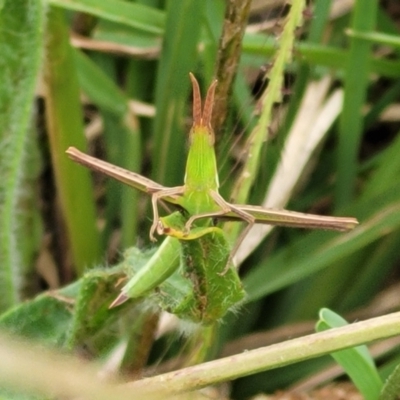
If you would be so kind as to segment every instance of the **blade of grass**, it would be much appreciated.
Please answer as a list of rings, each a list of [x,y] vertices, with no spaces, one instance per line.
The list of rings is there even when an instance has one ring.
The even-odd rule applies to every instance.
[[[101,254],[99,233],[96,228],[95,209],[93,198],[93,192],[89,172],[72,163],[65,154],[65,150],[72,145],[82,150],[86,148],[83,130],[83,118],[80,106],[79,95],[79,90],[73,53],[69,43],[68,29],[63,19],[63,10],[56,8],[50,8],[47,33],[48,39],[44,79],[46,96],[46,115],[53,165],[60,202],[65,219],[74,262],[77,273],[81,274],[86,267],[92,266],[95,262],[100,260]]]
[[[157,112],[154,124],[154,149],[152,157],[153,163],[153,180],[168,186],[172,186],[182,182],[184,167],[184,157],[186,137],[183,130],[182,119],[189,89],[188,73],[195,68],[197,59],[197,45],[199,40],[200,30],[205,8],[205,1],[187,0],[182,0],[178,2],[173,1],[167,2],[167,20],[162,52],[157,74],[156,99],[155,103]]]
[[[156,9],[148,6],[120,0],[108,0],[104,1],[94,0],[47,0],[51,5],[65,8],[71,10],[85,12],[101,18],[120,23],[148,32],[158,34],[162,34],[165,20],[163,13]]]
[[[335,194],[336,207],[341,208],[350,202],[354,195],[358,161],[357,162],[359,148],[363,126],[362,113],[361,115],[362,107],[365,101],[370,70],[370,60],[371,44],[365,40],[353,37],[350,42],[349,57],[346,64],[344,89],[345,91],[343,109],[339,123],[338,164],[338,173]],[[367,2],[357,1],[354,8],[353,13],[352,29],[361,33],[374,30],[377,16],[378,0],[372,0]]]
[[[108,111],[117,115],[123,117],[128,110],[128,98],[106,74],[85,54],[78,50],[74,50],[74,57],[75,61],[80,85],[89,98],[98,106],[103,108]]]
[[[341,73],[345,68],[350,55],[349,50],[344,50],[337,47],[307,43],[302,43],[296,44],[293,55],[295,59],[300,59],[307,62],[312,65],[338,69]],[[265,57],[269,57],[276,51],[275,46],[275,42],[266,40],[264,36],[253,34],[246,34],[243,43],[243,58],[248,64],[250,59],[252,61],[251,65],[259,66],[259,64],[265,63]],[[378,57],[374,57],[368,54],[368,62],[370,62],[370,72],[389,78],[397,78],[400,74],[400,62],[396,60],[389,60]]]
[[[110,113],[100,109],[102,117],[104,129],[103,134],[107,157],[110,163],[121,165],[128,170],[135,172],[140,172],[142,149],[141,151],[140,134],[138,120],[134,114],[128,113],[124,118],[120,118]],[[121,228],[121,246],[124,248],[134,245],[137,239],[138,223],[141,218],[139,212],[140,208],[138,202],[142,197],[139,192],[126,185],[122,185],[118,182],[112,179],[107,179],[105,184],[106,186],[106,209],[105,214],[106,224],[103,232],[104,238],[104,243],[108,243],[111,234],[115,229],[116,221]]]
[[[362,39],[369,42],[392,46],[400,49],[400,40],[399,36],[387,34],[375,32],[367,32],[369,31],[361,32],[352,30],[348,30],[346,33],[353,38]]]
[[[372,358],[366,346],[359,346],[337,352],[331,353],[331,355],[343,368],[364,397],[365,400],[376,400],[382,387],[382,382]],[[329,309],[322,309],[319,314],[319,320],[316,326],[316,331],[319,332],[348,325],[347,321]]]
[[[398,258],[398,251],[400,244],[400,233],[398,229],[390,235],[382,239],[371,249],[367,248],[360,253],[361,259],[360,264],[354,264],[355,266],[351,280],[348,281],[348,285],[351,281],[351,290],[343,291],[339,289],[340,295],[337,301],[337,306],[342,310],[351,310],[369,303],[382,287],[390,275],[393,269],[393,261]],[[362,270],[357,269],[357,265],[362,265]]]
[[[138,119],[129,106],[129,101],[127,95],[113,83],[117,78],[116,61],[114,57],[106,54],[93,54],[93,61],[81,54],[78,59],[82,61],[79,65],[84,67],[80,74],[83,85],[90,90],[90,95],[94,100],[99,99],[101,103],[95,103],[99,106],[103,124],[103,135],[108,161],[117,164],[131,171],[140,172],[141,160],[141,149],[139,125]],[[138,211],[138,203],[140,196],[138,192],[113,180],[106,180],[106,208],[105,215],[106,223],[103,233],[103,242],[108,243],[110,235],[115,228],[116,221],[121,225],[121,244],[125,247],[131,246],[136,242],[137,227],[139,218]]]
[[[393,187],[393,182],[397,182],[397,178],[400,172],[400,159],[398,156],[400,149],[400,136],[398,136],[387,149],[382,153],[382,157],[380,157],[380,165],[375,169],[374,173],[368,181],[366,181],[366,185],[361,197],[360,201],[367,201],[372,198],[385,194],[385,191]]]
[[[344,259],[348,255],[357,251],[380,238],[389,234],[400,227],[400,207],[395,204],[380,210],[367,221],[363,222],[362,226],[347,234],[334,237],[329,232],[313,232],[282,250],[278,252],[265,263],[254,268],[244,279],[245,288],[248,295],[246,299],[249,302],[254,301],[266,295],[274,292],[300,280],[334,263]],[[312,254],[304,249],[314,249]]]
[[[144,102],[153,102],[154,77],[156,72],[156,62],[147,60],[132,60],[129,61],[127,70],[126,91],[130,98],[134,98]],[[133,114],[132,116],[136,121],[136,131],[134,131],[132,126],[132,132],[136,132],[130,134],[129,143],[131,143],[130,150],[126,147],[124,153],[127,163],[131,163],[131,167],[135,171],[141,171],[147,155],[144,150],[149,142],[144,138],[148,138],[151,140],[153,132],[153,118],[136,118]],[[148,238],[147,232],[150,228],[152,218],[152,214],[140,215],[137,211],[139,205],[145,200],[149,206],[149,198],[144,199],[136,190],[132,198],[132,190],[128,200],[128,193],[126,196],[126,209],[123,205],[123,209],[128,214],[133,212],[137,213],[135,217],[143,223],[141,226],[143,230],[142,232],[146,232],[146,241]],[[132,204],[138,204],[136,208],[132,210]],[[128,224],[124,223],[125,229],[129,229]],[[131,203],[131,208],[128,207],[128,201]],[[151,209],[147,206],[147,213]],[[142,240],[144,235],[142,234]]]
[[[398,228],[375,242],[346,257],[334,262],[326,269],[288,289],[288,293],[283,294],[287,299],[282,301],[282,307],[293,302],[293,295],[297,300],[286,313],[276,313],[283,317],[283,322],[305,318],[312,318],[318,308],[325,306],[333,306],[342,312],[346,312],[370,302],[377,293],[384,281],[390,277],[391,272],[395,266],[398,250]],[[399,202],[399,189],[397,177],[400,172],[400,163],[397,156],[400,148],[400,139],[396,138],[388,148],[380,153],[379,159],[363,188],[363,192],[357,202],[353,204],[351,208],[358,216],[362,223],[372,215],[377,213],[388,205]],[[324,288],[323,292],[318,288]]]

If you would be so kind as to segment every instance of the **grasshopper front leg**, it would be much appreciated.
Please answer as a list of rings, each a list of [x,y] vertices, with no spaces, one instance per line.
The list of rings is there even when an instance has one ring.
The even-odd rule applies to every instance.
[[[235,242],[235,243],[231,250],[230,254],[228,258],[226,268],[221,272],[221,276],[225,274],[229,268],[232,261],[237,251],[247,234],[255,223],[255,219],[252,215],[229,203],[225,201],[221,195],[215,191],[210,190],[210,195],[221,209],[211,212],[207,212],[191,216],[186,223],[183,231],[187,234],[189,233],[194,222],[199,219],[220,217],[230,213],[237,215],[237,217],[247,224]]]
[[[177,186],[179,187],[166,188],[160,189],[153,192],[151,198],[153,214],[153,221],[150,230],[149,234],[150,240],[154,242],[158,240],[153,236],[156,231],[159,224],[158,202],[164,198],[168,198],[175,197],[183,194],[185,190],[185,186]],[[179,198],[176,198],[176,204],[179,204]]]

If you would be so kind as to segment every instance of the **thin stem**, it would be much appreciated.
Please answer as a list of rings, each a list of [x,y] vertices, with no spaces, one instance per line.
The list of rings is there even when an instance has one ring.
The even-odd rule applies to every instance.
[[[223,135],[222,129],[227,115],[229,97],[234,79],[237,69],[242,49],[242,41],[247,22],[250,9],[251,0],[228,0],[226,8],[223,29],[219,43],[218,57],[216,67],[216,78],[218,81],[218,85],[216,89],[215,102],[212,121],[212,125],[217,136],[216,143],[220,143],[220,148],[223,148],[223,140],[218,139],[218,135]]]
[[[240,354],[205,363],[185,369],[172,372],[134,382],[129,386],[134,390],[147,390],[158,395],[175,393],[197,389],[223,381],[229,380],[280,367],[328,354],[339,350],[356,346],[376,340],[398,335],[400,331],[400,312],[383,316],[337,328],[257,349]]]

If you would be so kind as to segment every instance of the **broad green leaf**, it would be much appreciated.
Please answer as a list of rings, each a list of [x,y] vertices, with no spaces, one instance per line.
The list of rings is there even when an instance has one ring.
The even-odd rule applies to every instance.
[[[16,304],[21,299],[21,287],[25,284],[23,276],[32,262],[32,252],[36,252],[38,243],[36,227],[38,220],[36,200],[32,191],[28,191],[37,178],[38,169],[38,158],[29,125],[33,112],[33,103],[36,83],[43,56],[43,31],[45,12],[42,2],[34,0],[7,0],[2,2],[0,9],[0,68],[2,79],[0,87],[0,147],[1,151],[0,166],[0,287],[1,294],[0,311]],[[24,247],[31,247],[30,256],[24,253]],[[30,145],[34,147],[28,157]]]

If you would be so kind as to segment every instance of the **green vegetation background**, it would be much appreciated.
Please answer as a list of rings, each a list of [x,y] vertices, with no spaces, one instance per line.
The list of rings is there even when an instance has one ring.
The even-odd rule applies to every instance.
[[[118,346],[124,344],[126,351],[116,369],[130,375],[184,352],[179,366],[187,365],[204,337],[200,333],[183,337],[169,332],[154,342],[158,317],[153,310],[133,303],[112,311],[106,309],[119,290],[114,287],[130,259],[121,252],[134,246],[149,250],[148,233],[151,216],[147,197],[116,182],[94,175],[69,161],[64,152],[71,145],[169,186],[183,183],[190,110],[189,71],[195,72],[204,91],[215,75],[219,77],[221,87],[229,93],[228,114],[216,133],[223,196],[243,199],[242,203],[261,204],[270,191],[281,153],[311,84],[326,80],[326,89],[319,89],[320,101],[301,116],[306,132],[312,131],[322,108],[338,89],[343,107],[312,150],[306,148],[291,160],[293,171],[304,156],[304,173],[283,178],[293,182],[287,193],[288,204],[275,205],[298,211],[358,217],[361,225],[357,231],[343,234],[277,228],[264,240],[261,234],[255,247],[240,266],[247,297],[244,306],[227,317],[214,340],[214,354],[230,354],[311,332],[321,307],[329,307],[353,321],[398,310],[398,250],[400,243],[400,159],[399,118],[395,117],[400,91],[399,31],[394,2],[356,1],[341,14],[333,15],[333,1],[317,0],[303,12],[289,39],[281,34],[287,9],[277,0],[271,9],[258,9],[255,1],[248,22],[245,8],[237,19],[248,27],[242,41],[242,52],[234,85],[230,88],[228,74],[217,61],[226,2],[218,0],[147,1],[97,0],[4,0],[0,2],[0,232],[0,289],[1,325],[13,333],[71,351],[83,350],[90,359],[106,361]],[[251,190],[235,188],[247,139],[260,122],[251,87],[261,66],[269,70],[291,39],[294,43],[283,57],[285,73],[278,78],[281,102],[273,101],[279,122],[264,129],[263,145],[254,150],[260,153]],[[243,378],[232,384],[232,397],[241,398],[263,391],[269,392],[295,384],[330,363],[329,357]],[[380,375],[385,378],[400,361],[396,342],[380,353]],[[255,32],[255,26],[265,17],[274,21],[270,30]],[[292,327],[275,340],[272,335],[288,326]],[[304,7],[303,2],[293,0],[293,7]],[[235,54],[227,52],[234,66]],[[109,264],[117,265],[114,269],[103,268]]]

